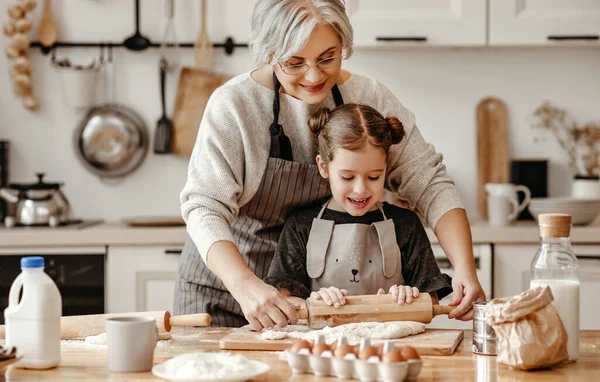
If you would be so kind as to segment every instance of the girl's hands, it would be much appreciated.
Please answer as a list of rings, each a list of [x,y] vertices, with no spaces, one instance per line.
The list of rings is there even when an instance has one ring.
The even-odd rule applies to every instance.
[[[398,302],[399,305],[403,305],[405,303],[409,304],[413,302],[413,299],[418,297],[420,292],[419,292],[418,288],[414,287],[406,286],[401,286],[394,285],[390,287],[390,288],[388,293],[392,295],[393,299]],[[377,294],[385,294],[385,292],[382,288],[378,290]]]
[[[345,297],[349,293],[344,289],[339,289],[335,287],[331,287],[327,288],[322,288],[318,291],[313,291],[309,297],[317,300],[321,299],[328,305],[338,308],[345,304]]]

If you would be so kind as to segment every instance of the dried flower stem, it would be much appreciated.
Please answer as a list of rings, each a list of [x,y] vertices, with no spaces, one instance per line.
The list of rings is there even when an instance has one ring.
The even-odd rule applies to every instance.
[[[574,121],[569,116],[565,109],[558,108],[546,101],[539,107],[535,111],[533,115],[534,119],[531,127],[544,129],[552,132],[560,145],[566,152],[569,158],[569,166],[576,175],[595,176],[600,173],[599,155],[596,148],[596,144],[600,141],[600,122],[590,122],[581,127]],[[585,173],[582,174],[578,166],[578,158],[582,159]],[[587,148],[586,152],[580,153],[581,146]]]

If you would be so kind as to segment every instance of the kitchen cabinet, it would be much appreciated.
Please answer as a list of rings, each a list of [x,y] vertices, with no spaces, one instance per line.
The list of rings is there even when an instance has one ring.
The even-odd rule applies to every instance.
[[[600,1],[593,0],[489,0],[489,45],[546,45],[575,44],[600,45]]]
[[[496,298],[515,295],[529,289],[530,275],[529,271],[530,265],[538,249],[538,245],[495,245],[494,250],[494,290]],[[600,321],[596,320],[600,312],[600,306],[594,302],[598,300],[600,293],[600,245],[575,245],[572,246],[578,258],[580,269],[580,326],[581,330],[592,329],[600,329]]]
[[[109,246],[107,260],[107,313],[138,311],[172,310],[176,272],[181,251],[181,247],[146,246]]]
[[[482,46],[486,44],[486,0],[380,0],[376,1],[368,0],[347,0],[346,5],[348,14],[354,30],[354,42],[356,46],[412,46],[419,45],[442,46]]]

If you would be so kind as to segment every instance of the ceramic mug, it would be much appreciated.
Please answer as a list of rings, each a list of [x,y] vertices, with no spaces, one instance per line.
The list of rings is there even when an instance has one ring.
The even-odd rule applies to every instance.
[[[151,370],[153,363],[153,356],[158,337],[158,332],[155,319],[151,317],[118,317],[107,319],[105,328],[107,336],[108,360],[108,367],[109,371],[120,372],[142,372]]]
[[[484,188],[488,194],[487,202],[488,212],[488,220],[490,225],[500,227],[510,224],[524,209],[531,200],[531,192],[525,185],[516,185],[508,183],[486,183]],[[523,202],[519,204],[518,195],[519,191],[524,194],[524,198]]]
[[[572,186],[571,197],[578,199],[600,199],[600,180],[596,177],[592,176],[588,177],[582,176],[576,176],[573,181]]]

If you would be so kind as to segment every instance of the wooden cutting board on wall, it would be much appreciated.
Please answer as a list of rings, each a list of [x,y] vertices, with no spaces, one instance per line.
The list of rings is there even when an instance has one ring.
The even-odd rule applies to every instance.
[[[492,97],[488,97],[479,102],[476,112],[477,124],[477,143],[478,177],[478,208],[483,217],[487,219],[487,197],[484,187],[486,183],[509,183],[509,166],[507,134],[507,108],[503,101],[497,98]]]
[[[452,355],[464,336],[463,330],[445,329],[427,329],[424,333],[395,340],[393,340],[394,344],[398,346],[407,345],[413,346],[421,355]],[[220,348],[226,350],[250,350],[273,351],[279,351],[288,349],[298,340],[293,338],[287,338],[279,340],[263,340],[260,333],[251,330],[249,326],[239,328],[235,328],[227,335],[220,340]],[[300,325],[291,325],[287,329],[298,331],[310,331],[308,327]],[[384,341],[378,340],[371,340],[374,345]]]
[[[186,67],[181,70],[173,117],[173,141],[172,152],[173,154],[189,158],[193,149],[198,131],[199,125],[209,98],[214,90],[226,82],[230,77],[222,74],[210,71]]]

